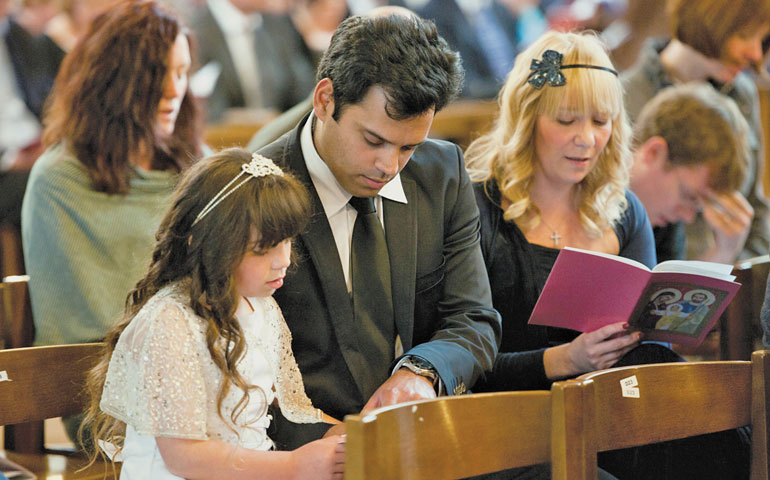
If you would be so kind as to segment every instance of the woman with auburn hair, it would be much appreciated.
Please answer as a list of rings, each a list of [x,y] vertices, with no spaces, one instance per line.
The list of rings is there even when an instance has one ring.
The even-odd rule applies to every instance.
[[[150,260],[155,233],[180,174],[202,154],[198,112],[186,84],[191,61],[189,33],[179,20],[153,1],[124,1],[96,17],[84,38],[66,58],[57,77],[45,119],[44,141],[48,149],[33,166],[22,210],[23,245],[35,323],[37,345],[100,341],[122,310],[126,292],[138,281]]]
[[[734,100],[750,125],[749,142],[752,152],[748,173],[739,190],[712,195],[701,194],[698,204],[704,214],[687,227],[687,242],[683,241],[685,228],[683,222],[674,222],[655,229],[658,261],[688,258],[726,263],[770,253],[770,207],[761,192],[761,123],[759,117],[759,99],[754,81],[744,70],[761,71],[764,54],[762,46],[770,33],[770,2],[763,0],[671,0],[668,4],[671,39],[650,41],[645,45],[635,66],[621,75],[627,94],[626,103],[630,117],[635,120],[645,104],[661,90],[672,85],[690,82],[708,82],[720,93]],[[745,213],[749,204],[753,210],[753,219],[747,221]]]

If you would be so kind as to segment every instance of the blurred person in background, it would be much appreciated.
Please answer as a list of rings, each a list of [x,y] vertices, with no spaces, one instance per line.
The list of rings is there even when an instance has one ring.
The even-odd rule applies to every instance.
[[[694,81],[708,82],[720,93],[735,101],[750,127],[749,136],[751,159],[747,175],[739,191],[755,212],[747,236],[742,230],[725,228],[743,215],[743,199],[736,201],[725,194],[708,195],[703,191],[690,192],[695,201],[702,202],[703,215],[686,227],[687,249],[677,247],[666,254],[662,244],[672,244],[685,228],[683,222],[673,222],[655,229],[659,261],[675,258],[701,258],[717,244],[733,243],[735,253],[732,258],[720,258],[726,263],[770,253],[770,228],[769,207],[761,186],[761,130],[757,90],[753,80],[744,70],[759,70],[763,57],[762,42],[770,32],[770,3],[765,0],[672,0],[668,4],[671,33],[671,40],[651,40],[644,46],[638,62],[623,75],[628,113],[634,119],[645,104],[663,88],[676,84]]]
[[[227,110],[233,108],[264,109],[282,112],[303,100],[311,91],[314,85],[314,71],[312,57],[301,36],[292,23],[288,14],[293,4],[293,0],[208,0],[192,20],[192,27],[200,40],[199,64],[205,68],[214,67],[215,79],[206,100],[207,120],[213,123],[221,122]]]
[[[348,7],[351,15],[357,15],[368,14],[373,8],[395,4],[403,6],[403,2],[399,1],[375,0],[347,0]]]
[[[20,229],[20,217],[21,205],[30,168],[43,149],[39,140],[42,132],[41,122],[43,106],[51,89],[60,64],[65,53],[46,36],[33,33],[19,23],[11,11],[11,0],[0,0],[0,106],[0,193],[0,224],[8,224]],[[22,17],[30,18],[30,13],[21,8]]]
[[[44,33],[49,23],[61,10],[61,4],[60,0],[23,0],[19,2],[19,6],[14,14],[14,18],[16,22],[27,30],[32,36],[38,36]]]
[[[751,159],[748,141],[749,125],[732,99],[719,93],[705,82],[690,82],[661,90],[642,110],[634,126],[634,161],[631,177],[631,188],[644,204],[651,223],[659,232],[669,230],[670,224],[693,223],[699,210],[708,221],[721,226],[714,230],[715,243],[695,259],[727,263],[732,263],[744,244],[753,216],[752,207],[738,191],[745,178]],[[682,234],[673,236],[658,236],[657,251],[658,263],[673,256],[681,256],[686,247],[686,239],[681,229],[672,229]],[[728,204],[731,215],[712,217],[716,209],[712,199]]]
[[[297,0],[291,12],[291,18],[295,27],[302,37],[313,59],[314,68],[324,51],[328,48],[333,34],[340,22],[349,15],[348,3],[344,0]]]
[[[61,0],[61,11],[51,19],[46,28],[46,32],[60,47],[66,51],[70,51],[74,47],[76,42],[84,35],[92,19],[102,11],[114,4],[116,0]]]
[[[429,0],[421,6],[415,4],[412,8],[420,16],[434,21],[440,33],[452,48],[460,53],[466,73],[462,96],[466,98],[478,98],[485,99],[494,98],[502,85],[506,75],[512,67],[514,59],[518,52],[540,36],[548,27],[537,0]]]
[[[38,345],[100,341],[122,310],[126,294],[145,271],[154,243],[154,235],[181,172],[201,155],[198,113],[187,87],[187,77],[191,64],[191,37],[181,22],[153,1],[126,0],[96,17],[84,38],[63,61],[46,113],[44,143],[47,148],[32,169],[22,209],[23,243]]]
[[[283,113],[258,130],[249,141],[246,149],[250,151],[255,151],[273,142],[281,136],[294,128],[313,108],[312,99],[312,94],[304,100]],[[397,6],[389,5],[374,8],[367,13],[368,16],[380,16],[399,15],[408,17],[414,15],[412,11],[402,6]]]

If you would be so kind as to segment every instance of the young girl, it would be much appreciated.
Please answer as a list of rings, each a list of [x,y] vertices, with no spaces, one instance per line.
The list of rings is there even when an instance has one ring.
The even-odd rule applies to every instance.
[[[270,159],[237,148],[219,153],[193,167],[179,185],[171,208],[160,225],[149,271],[128,297],[124,317],[106,336],[106,353],[89,380],[91,403],[86,421],[98,445],[123,445],[119,452],[123,462],[121,479],[231,478],[342,478],[344,444],[341,436],[330,436],[289,452],[267,452],[275,447],[266,432],[271,419],[266,410],[275,400],[288,420],[300,423],[337,422],[311,406],[292,352],[290,333],[271,294],[281,286],[290,262],[291,238],[303,229],[309,218],[309,201],[302,185],[277,167]]]

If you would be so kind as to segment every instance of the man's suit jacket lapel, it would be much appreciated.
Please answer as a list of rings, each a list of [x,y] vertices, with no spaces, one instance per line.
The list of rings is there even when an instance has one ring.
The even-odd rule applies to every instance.
[[[355,337],[354,319],[351,299],[347,289],[333,234],[326,217],[320,200],[314,188],[299,146],[297,131],[296,141],[289,144],[287,154],[287,162],[295,176],[309,187],[313,209],[313,216],[305,232],[300,235],[301,240],[308,252],[308,256],[300,261],[312,262],[312,266],[306,265],[299,268],[314,268],[319,279],[324,301],[345,361],[363,397],[364,393],[361,380],[369,376],[370,372],[365,371],[358,343]]]
[[[401,181],[408,203],[406,204],[383,199],[386,240],[390,254],[393,307],[397,332],[401,338],[401,342],[405,351],[412,347],[415,284],[416,278],[417,230],[415,209],[417,209],[416,184],[402,174]]]

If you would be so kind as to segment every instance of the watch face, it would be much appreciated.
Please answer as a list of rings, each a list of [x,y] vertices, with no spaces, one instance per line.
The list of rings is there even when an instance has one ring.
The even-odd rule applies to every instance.
[[[409,369],[415,373],[419,375],[425,376],[434,379],[437,377],[437,373],[432,365],[426,361],[420,358],[416,357],[409,357],[406,363]]]
[[[436,370],[434,366],[428,361],[420,357],[411,357],[413,363],[419,367],[428,369],[432,371]]]
[[[428,362],[423,359],[419,357],[409,357],[409,362],[416,367],[423,369],[431,369],[433,368]]]
[[[411,356],[407,356],[399,368],[405,368],[417,375],[422,376],[430,380],[435,388],[439,379],[438,373],[432,365],[425,360],[418,357]]]

